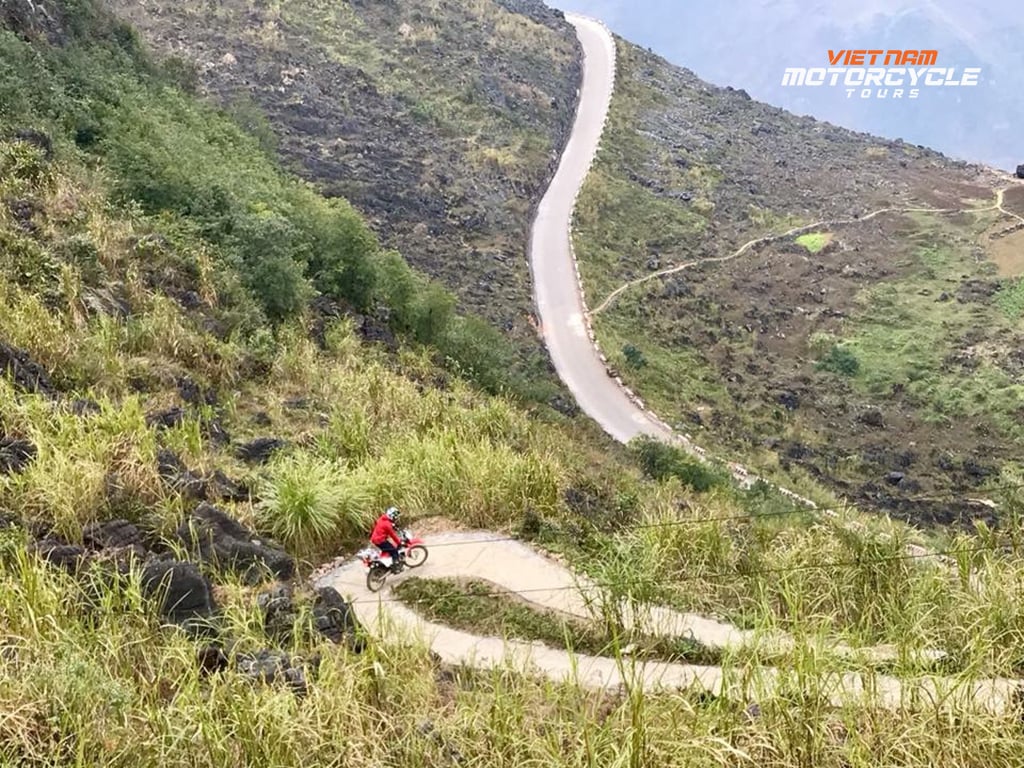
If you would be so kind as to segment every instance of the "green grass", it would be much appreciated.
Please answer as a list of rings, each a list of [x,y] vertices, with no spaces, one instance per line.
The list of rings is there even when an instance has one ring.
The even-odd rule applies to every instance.
[[[576,237],[574,243],[590,301],[595,304],[628,279],[640,277],[650,271],[646,265],[651,258],[659,258],[660,267],[669,266],[668,259],[679,261],[686,260],[688,253],[685,244],[699,241],[707,222],[699,215],[663,199],[639,186],[610,175],[598,166],[588,177],[580,195],[576,212],[577,228],[588,233],[586,238]]]
[[[1004,281],[997,297],[997,303],[999,307],[1009,320],[1017,322],[1024,314],[1024,280],[1017,278]]]
[[[74,587],[35,565],[21,561],[0,576],[0,615],[9,634],[0,671],[5,715],[0,721],[0,757],[10,765],[211,766],[257,765],[278,768],[314,764],[360,768],[392,762],[422,768],[450,763],[453,749],[468,763],[502,768],[536,763],[564,768],[594,765],[690,765],[873,766],[898,753],[907,765],[1012,766],[1019,746],[1019,724],[1012,719],[980,715],[955,721],[929,708],[893,713],[824,708],[811,694],[760,698],[756,717],[747,713],[747,702],[703,701],[693,694],[587,693],[570,686],[528,680],[501,667],[490,673],[436,667],[422,647],[401,642],[374,644],[361,658],[325,645],[309,696],[299,700],[282,686],[255,686],[230,669],[205,679],[194,666],[195,646],[185,636],[160,628],[130,585],[93,610],[66,603]],[[228,602],[227,615],[245,650],[264,641],[252,628],[251,612],[239,594]],[[313,646],[295,648],[308,655]]]
[[[991,420],[1008,438],[1016,440],[1023,438],[1016,415],[1024,400],[1024,392],[1008,373],[982,354],[977,368],[965,370],[946,365],[947,358],[958,350],[959,338],[982,323],[986,336],[1005,327],[1005,320],[981,306],[951,301],[939,302],[935,298],[948,288],[947,277],[969,268],[946,247],[924,247],[916,254],[925,270],[923,275],[866,290],[861,297],[862,309],[847,326],[842,345],[858,362],[857,370],[852,372],[858,389],[879,397],[890,393],[894,384],[905,385],[908,396],[918,404],[925,416],[937,422],[950,423],[965,417],[979,417]],[[996,306],[1006,312],[1013,302],[1012,287],[1009,294],[996,294]],[[996,342],[989,348],[997,355],[1009,352],[1003,343]]]
[[[819,253],[822,250],[832,241],[833,233],[810,233],[798,236],[795,240],[797,244],[807,249],[807,251],[813,254]]]

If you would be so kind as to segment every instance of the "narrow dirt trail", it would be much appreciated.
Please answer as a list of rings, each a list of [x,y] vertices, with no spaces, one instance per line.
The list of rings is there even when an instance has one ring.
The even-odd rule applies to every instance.
[[[488,532],[438,534],[427,542],[432,552],[425,566],[389,580],[383,591],[373,595],[365,586],[366,568],[356,558],[318,579],[317,586],[331,586],[350,599],[359,621],[373,634],[384,637],[396,634],[425,642],[444,662],[484,669],[505,668],[594,689],[613,689],[626,685],[639,685],[649,692],[688,689],[729,697],[744,702],[762,700],[790,685],[796,685],[795,672],[768,667],[738,669],[664,662],[646,662],[573,654],[538,643],[475,635],[428,621],[395,598],[391,585],[411,575],[432,579],[454,578],[484,580],[516,595],[538,609],[590,620],[594,615],[591,608],[601,591],[595,584],[522,544]],[[919,706],[1004,712],[1012,705],[1018,682],[1007,678],[964,682],[952,678],[924,675],[910,682],[883,674],[834,672],[817,681],[821,691],[836,706],[853,703],[890,709]],[[660,607],[648,613],[626,617],[626,623],[653,637],[692,637],[708,647],[734,650],[750,645],[779,654],[794,645],[786,636],[762,637],[721,622]],[[893,658],[894,650],[885,647],[858,649],[831,643],[834,653],[874,661]]]
[[[998,211],[1024,222],[1024,218],[1004,208],[1003,203],[1005,188],[997,190],[995,203],[981,208],[944,209],[929,207],[887,207],[876,210],[857,218],[827,219],[793,228],[783,233],[765,235],[746,242],[735,251],[725,256],[694,260],[654,272],[626,283],[613,291],[595,308],[589,312],[592,317],[607,309],[625,292],[641,284],[703,264],[728,262],[736,259],[753,248],[815,231],[824,228],[858,224],[888,213],[904,214],[909,213],[925,213],[949,215]]]
[[[1004,196],[1006,191],[1012,187],[998,189],[996,203],[994,207],[1005,215],[1015,219],[1024,224],[1024,217],[1019,214],[1004,207]]]

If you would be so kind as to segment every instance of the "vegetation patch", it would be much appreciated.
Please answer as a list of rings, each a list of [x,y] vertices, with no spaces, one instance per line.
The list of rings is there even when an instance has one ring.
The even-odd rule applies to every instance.
[[[809,252],[813,254],[818,253],[831,243],[834,237],[833,233],[826,232],[824,233],[809,233],[798,236],[794,241],[799,245],[805,248]]]
[[[721,660],[721,654],[688,639],[668,639],[637,636],[619,627],[602,625],[597,622],[533,608],[513,594],[485,581],[462,581],[446,579],[423,579],[414,577],[404,581],[394,589],[398,597],[431,620],[476,634],[539,641],[551,646],[595,656],[616,656],[628,647],[629,655],[636,657],[697,664],[718,664]]]
[[[1008,319],[1015,321],[1024,316],[1024,279],[1016,278],[1003,281],[997,297],[997,302],[999,307]]]
[[[699,492],[706,492],[714,488],[726,488],[732,485],[731,477],[724,468],[706,463],[687,453],[683,449],[649,437],[640,437],[633,440],[631,446],[640,466],[647,475],[657,480],[677,479],[685,485]]]

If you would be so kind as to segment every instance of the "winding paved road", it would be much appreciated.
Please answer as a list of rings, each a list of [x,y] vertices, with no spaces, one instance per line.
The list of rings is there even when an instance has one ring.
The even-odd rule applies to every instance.
[[[650,692],[684,689],[699,689],[740,702],[758,701],[802,683],[795,669],[737,666],[726,672],[722,667],[651,661],[637,661],[570,653],[541,643],[479,635],[430,622],[396,599],[391,586],[411,574],[430,579],[476,579],[516,594],[537,609],[592,620],[600,613],[600,587],[521,543],[485,531],[442,534],[430,537],[431,556],[421,569],[390,577],[383,590],[375,595],[366,589],[366,567],[355,558],[317,578],[318,586],[330,586],[349,597],[358,620],[377,637],[396,634],[423,642],[446,663],[484,668],[506,668],[591,689],[614,689],[635,684]],[[1020,683],[1006,678],[968,680],[927,674],[905,681],[883,673],[823,671],[814,682],[834,706],[852,703],[893,710],[919,707],[957,711],[1007,712]],[[733,650],[749,645],[776,652],[792,651],[797,642],[781,633],[760,635],[699,616],[655,606],[636,614],[623,605],[623,623],[649,636],[690,637],[709,647]],[[899,650],[885,646],[854,648],[838,643],[826,643],[831,653],[854,661],[877,662],[899,657]],[[933,660],[942,654],[924,653]]]
[[[619,383],[608,375],[606,367],[592,341],[572,247],[570,228],[576,199],[598,150],[614,87],[615,71],[615,44],[610,32],[598,21],[567,13],[566,18],[576,29],[584,53],[583,76],[575,124],[555,175],[538,208],[531,236],[529,252],[536,300],[543,337],[559,376],[575,397],[580,407],[615,439],[623,443],[643,434],[674,442],[680,440],[666,426],[631,400]]]

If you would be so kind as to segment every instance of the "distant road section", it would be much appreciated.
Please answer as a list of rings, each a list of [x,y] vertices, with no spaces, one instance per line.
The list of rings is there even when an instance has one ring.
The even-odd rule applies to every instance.
[[[583,77],[575,123],[555,175],[538,208],[532,231],[529,250],[535,295],[543,337],[559,376],[575,397],[580,407],[617,441],[626,442],[639,435],[646,434],[667,441],[678,442],[680,438],[628,396],[619,382],[610,377],[592,338],[571,241],[572,218],[577,197],[597,152],[610,105],[615,81],[615,42],[607,28],[597,20],[566,13],[566,19],[575,27],[584,52]]]

